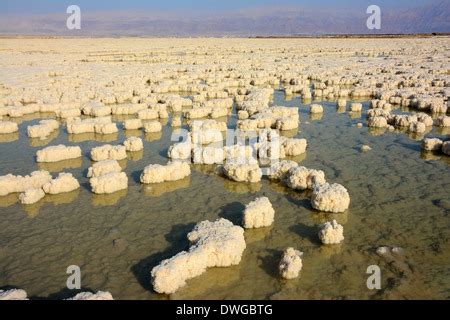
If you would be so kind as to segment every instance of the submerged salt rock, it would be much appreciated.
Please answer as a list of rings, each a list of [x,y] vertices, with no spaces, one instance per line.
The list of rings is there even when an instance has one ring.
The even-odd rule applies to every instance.
[[[443,143],[443,141],[437,138],[425,138],[422,142],[422,149],[428,151],[437,151],[441,150]]]
[[[245,209],[243,213],[243,227],[248,229],[249,228],[257,228],[266,227],[272,225],[274,220],[274,216],[275,212],[270,201],[267,197],[260,197],[246,205]]]
[[[321,226],[318,235],[320,239],[323,244],[338,244],[344,240],[343,231],[343,226],[337,223],[336,220],[332,220],[331,222],[327,222]]]
[[[28,205],[36,203],[41,200],[45,196],[45,192],[40,188],[29,188],[19,195],[19,200],[22,204],[26,204]]]
[[[326,183],[322,184],[315,184],[311,198],[311,203],[313,208],[321,211],[338,213],[343,212],[348,209],[350,202],[350,197],[346,188],[339,184],[335,183],[333,184]]]
[[[94,177],[98,177],[109,173],[120,172],[122,171],[122,169],[118,162],[115,160],[105,160],[94,163],[88,170],[87,177],[89,178]]]
[[[128,178],[125,172],[109,172],[111,173],[104,174],[100,176],[96,177],[95,176],[90,179],[90,183],[93,193],[98,194],[106,194],[113,193],[120,190],[127,189],[128,187]]]
[[[69,300],[114,300],[111,293],[106,291],[98,291],[97,293],[85,292],[83,292],[79,293],[72,298],[66,299]]]
[[[242,254],[246,246],[244,235],[244,229],[238,226],[233,225],[230,221],[222,218],[213,222],[207,221],[203,221],[197,224],[187,237],[191,244],[189,250],[180,252],[171,258],[164,260],[157,266],[151,270],[151,274],[153,289],[159,293],[172,294],[185,285],[187,280],[198,276],[205,272],[207,268],[214,267],[225,267],[239,264],[241,260]]]
[[[44,184],[42,188],[46,194],[57,194],[69,192],[73,191],[79,188],[81,186],[80,185],[77,179],[73,177],[74,176],[70,173],[59,173],[58,177]]]
[[[0,300],[28,300],[26,291],[25,291],[21,289],[11,289],[9,290],[0,290]]]
[[[255,183],[261,181],[262,176],[262,172],[258,164],[243,164],[230,162],[220,167],[223,174],[231,180],[239,182],[244,182]]]
[[[131,137],[127,139],[126,139],[123,144],[125,146],[126,150],[127,151],[134,152],[142,150],[144,148],[142,139],[138,137]]]
[[[122,145],[115,145],[115,146],[108,144],[105,145],[92,148],[90,154],[91,154],[91,158],[93,161],[112,160],[121,160],[126,158],[127,156],[126,151],[126,147]]]
[[[300,272],[302,268],[302,260],[303,252],[298,251],[291,247],[284,250],[283,256],[279,264],[279,271],[281,276],[285,279],[293,279],[298,277]]]
[[[320,170],[309,169],[303,166],[299,166],[290,169],[287,173],[285,177],[285,182],[288,187],[296,190],[300,190],[313,189],[314,186],[326,183],[325,177],[325,173]]]
[[[190,166],[185,162],[171,162],[166,165],[155,164],[151,164],[145,167],[140,177],[140,181],[145,184],[154,183],[161,183],[167,181],[174,181],[183,179],[191,174]]]
[[[56,146],[50,146],[43,149],[37,151],[36,155],[37,159],[36,158],[37,162],[57,162],[59,161],[73,159],[81,157],[81,148],[78,146],[72,146],[58,145]]]

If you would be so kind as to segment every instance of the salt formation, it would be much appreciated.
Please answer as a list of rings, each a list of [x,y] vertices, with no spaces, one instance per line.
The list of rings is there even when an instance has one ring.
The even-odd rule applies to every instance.
[[[245,209],[243,213],[243,227],[247,229],[250,228],[257,228],[266,227],[272,225],[274,220],[274,216],[275,212],[270,201],[267,197],[260,197],[246,205]]]
[[[114,300],[111,293],[106,291],[98,291],[97,293],[85,292],[83,292],[79,293],[72,298],[66,299],[69,300]]]
[[[241,182],[255,183],[261,181],[262,176],[262,172],[258,164],[243,164],[230,162],[223,165],[218,168],[218,172],[224,175],[230,179],[234,181]]]
[[[1,121],[0,119],[0,134],[6,134],[13,133],[18,131],[18,127],[17,123],[9,121]]]
[[[9,290],[0,290],[0,300],[28,300],[26,291],[25,291],[21,289],[11,289]]]
[[[47,194],[57,194],[74,191],[80,187],[80,185],[76,178],[75,179],[71,173],[59,173],[58,177],[54,179],[53,179],[42,186],[43,191]]]
[[[143,128],[143,124],[141,120],[142,119],[127,119],[123,124],[125,130],[137,130]]]
[[[207,221],[203,221],[197,224],[187,237],[191,245],[188,251],[182,251],[171,258],[164,260],[157,266],[151,270],[152,284],[155,291],[159,293],[171,294],[175,292],[180,288],[186,285],[186,281],[200,275],[205,272],[207,268],[214,267],[225,267],[239,264],[246,245],[244,237],[244,229],[238,226],[233,225],[230,221],[222,218],[213,222]]]
[[[29,188],[19,195],[19,199],[22,204],[27,204],[27,205],[36,203],[45,197],[45,192],[40,188]]]
[[[138,137],[131,137],[127,139],[126,139],[123,144],[125,147],[126,151],[134,152],[142,150],[144,148],[142,139]]]
[[[269,170],[269,179],[274,180],[283,180],[290,169],[298,167],[298,163],[295,162],[290,160],[282,160],[272,165],[271,166]]]
[[[167,181],[174,181],[183,179],[191,174],[190,165],[184,162],[171,162],[166,165],[155,164],[151,164],[144,168],[140,178],[141,183],[147,184],[150,183],[159,183]]]
[[[346,188],[339,184],[335,183],[333,184],[326,183],[322,184],[315,184],[311,198],[311,203],[313,208],[321,211],[338,213],[343,212],[348,209],[350,202],[350,197]]]
[[[280,137],[280,141],[282,152],[280,153],[286,156],[296,156],[302,154],[306,152],[307,144],[307,140],[305,139],[289,138],[283,137]]]
[[[450,127],[450,116],[449,116],[442,115],[438,117],[436,121],[436,125],[439,127]]]
[[[321,105],[317,104],[312,104],[310,107],[310,113],[316,114],[319,113],[323,113],[323,107]]]
[[[320,170],[309,169],[305,167],[301,166],[297,166],[290,169],[286,174],[284,180],[287,186],[291,188],[296,190],[300,190],[313,189],[313,187],[326,183],[325,177],[325,173]]]
[[[384,128],[388,126],[388,123],[385,117],[379,116],[375,116],[368,119],[368,126],[371,127],[380,128]]]
[[[67,129],[68,133],[73,134],[89,133],[108,134],[117,133],[118,131],[117,125],[111,121],[110,115],[105,117],[93,118],[84,119],[84,120],[79,117],[72,117],[67,120]]]
[[[334,220],[330,222],[327,222],[321,226],[318,235],[320,239],[323,244],[338,244],[344,240],[343,231],[343,226],[337,223],[336,220]]]
[[[123,172],[111,172],[99,176],[95,176],[90,179],[90,183],[93,193],[98,194],[106,194],[113,193],[120,190],[127,189],[128,187],[128,179],[127,175]]]
[[[55,146],[50,146],[43,149],[42,150],[38,150],[36,154],[37,162],[56,162],[64,160],[73,159],[81,157],[81,148],[77,146],[72,146],[59,145]]]
[[[168,157],[174,160],[186,160],[191,158],[191,151],[193,147],[193,145],[189,139],[188,141],[176,143],[169,147],[168,152]]]
[[[117,173],[122,171],[122,169],[118,162],[115,160],[104,160],[94,163],[88,170],[87,176],[88,178],[97,177],[110,173]]]
[[[222,148],[208,147],[195,147],[192,151],[192,162],[196,164],[222,164],[224,160],[225,156],[224,150]]]
[[[108,144],[101,146],[92,148],[90,154],[91,154],[91,158],[93,161],[112,160],[121,160],[126,158],[127,156],[126,151],[126,147],[122,145],[115,145],[115,146]]]
[[[337,104],[338,107],[346,107],[347,103],[347,100],[345,99],[338,99]]]
[[[361,112],[362,110],[362,104],[360,103],[352,103],[350,107],[350,111],[353,112]]]
[[[51,133],[59,128],[59,122],[56,120],[48,119],[50,120],[41,120],[38,125],[34,125],[30,126],[27,127],[27,131],[28,137],[33,138],[38,138],[43,139],[49,136]]]
[[[441,150],[443,143],[443,141],[437,138],[427,138],[422,141],[422,149],[428,151],[437,151]]]
[[[13,193],[17,193],[26,191],[28,189],[40,189],[45,184],[53,179],[48,171],[33,171],[30,175],[24,176],[17,175],[17,176],[10,174],[4,176],[0,176],[0,196],[4,196]]]
[[[150,122],[144,123],[143,127],[145,132],[148,133],[160,132],[162,130],[162,126],[160,122],[158,121],[152,121]]]
[[[303,265],[302,264],[302,259],[303,253],[291,247],[284,250],[283,256],[279,264],[279,271],[282,278],[287,279],[293,279],[298,277]]]
[[[361,149],[360,147],[361,152],[367,152],[371,150],[371,147],[367,145],[363,145],[362,147],[361,145]]]

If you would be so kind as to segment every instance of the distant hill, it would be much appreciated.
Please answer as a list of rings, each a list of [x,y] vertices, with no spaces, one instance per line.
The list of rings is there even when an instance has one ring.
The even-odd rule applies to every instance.
[[[295,35],[350,34],[365,34],[430,33],[434,32],[441,33],[450,32],[450,1],[446,0],[431,1],[424,6],[405,9],[382,9],[382,30],[368,30],[366,26],[367,14],[362,8],[344,8],[340,9],[323,7],[319,8],[305,7],[263,7],[209,14],[203,13],[188,13],[122,12],[103,12],[87,13],[82,11],[82,29],[71,31],[66,28],[66,14],[16,15],[0,14],[0,34],[59,35],[108,36],[262,36]]]

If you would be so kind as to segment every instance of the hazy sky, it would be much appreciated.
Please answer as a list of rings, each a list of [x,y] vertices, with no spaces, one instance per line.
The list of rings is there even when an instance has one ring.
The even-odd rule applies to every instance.
[[[194,0],[190,1],[184,0],[129,0],[125,1],[113,0],[2,0],[0,3],[0,12],[4,13],[20,13],[24,14],[64,12],[67,7],[72,4],[79,5],[82,10],[93,11],[105,11],[149,10],[163,10],[163,11],[188,9],[196,11],[207,11],[236,10],[254,7],[274,6],[283,5],[292,6],[290,5],[307,6],[309,7],[314,6],[347,8],[367,6],[371,4],[376,4],[382,7],[410,7],[425,4],[430,1],[424,0],[321,0],[226,0]]]

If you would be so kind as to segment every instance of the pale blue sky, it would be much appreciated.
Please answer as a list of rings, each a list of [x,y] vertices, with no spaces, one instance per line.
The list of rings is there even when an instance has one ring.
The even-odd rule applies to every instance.
[[[109,11],[160,10],[164,11],[190,9],[196,11],[209,11],[234,10],[255,7],[274,6],[281,5],[318,6],[334,8],[346,8],[363,7],[372,4],[376,4],[383,7],[402,7],[406,8],[424,4],[431,1],[423,0],[339,0],[249,0],[193,0],[189,1],[185,0],[129,0],[125,1],[111,0],[2,0],[0,3],[0,12],[4,14],[13,13],[31,14],[36,13],[54,13],[64,11],[67,6],[73,4],[79,5],[83,10],[92,11]]]

